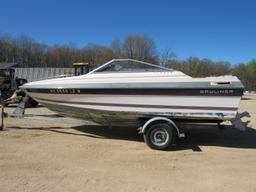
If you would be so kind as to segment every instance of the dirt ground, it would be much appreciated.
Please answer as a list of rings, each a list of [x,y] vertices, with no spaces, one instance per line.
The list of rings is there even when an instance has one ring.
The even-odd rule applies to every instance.
[[[172,151],[155,151],[148,148],[142,140],[142,136],[137,134],[136,129],[120,128],[114,128],[110,129],[102,126],[90,125],[84,125],[77,123],[72,124],[41,120],[31,120],[6,118],[4,131],[0,132],[0,192],[43,191],[126,191],[141,192],[146,191],[150,192],[165,191],[215,191],[247,191],[245,192],[256,191],[256,96],[247,96],[242,99],[239,111],[248,111],[252,115],[246,131],[240,131],[230,127],[221,131],[215,126],[186,127],[186,137],[178,142],[178,146],[174,147]],[[42,107],[30,109],[26,113],[51,114],[53,113]],[[15,108],[8,108],[7,111],[11,111]]]

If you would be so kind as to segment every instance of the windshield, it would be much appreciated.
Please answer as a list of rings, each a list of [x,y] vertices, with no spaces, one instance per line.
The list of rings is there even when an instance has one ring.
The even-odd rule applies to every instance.
[[[155,65],[144,62],[134,60],[130,59],[114,59],[100,67],[91,72],[94,73],[98,73],[117,72],[169,72],[173,70],[169,69]]]

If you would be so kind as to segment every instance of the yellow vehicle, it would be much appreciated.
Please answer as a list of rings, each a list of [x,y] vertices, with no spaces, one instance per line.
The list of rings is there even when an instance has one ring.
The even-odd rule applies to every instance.
[[[75,70],[74,71],[74,76],[77,76],[86,74],[92,70],[93,69],[92,67],[93,65],[88,62],[76,62],[72,64],[74,65],[73,66]]]

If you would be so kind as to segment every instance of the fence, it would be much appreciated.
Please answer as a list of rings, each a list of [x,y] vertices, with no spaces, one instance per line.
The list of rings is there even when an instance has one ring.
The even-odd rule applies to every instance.
[[[15,68],[15,76],[21,78],[27,79],[28,82],[36,81],[41,80],[52,78],[58,76],[64,75],[68,75],[69,76],[74,74],[74,68]]]

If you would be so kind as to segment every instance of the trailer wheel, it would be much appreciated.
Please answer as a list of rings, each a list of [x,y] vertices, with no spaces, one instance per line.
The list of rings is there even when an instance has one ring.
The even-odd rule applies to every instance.
[[[144,140],[149,147],[153,149],[160,150],[165,150],[169,148],[174,142],[175,136],[176,136],[174,128],[170,125],[166,123],[156,123],[152,125],[151,125],[144,134]]]

